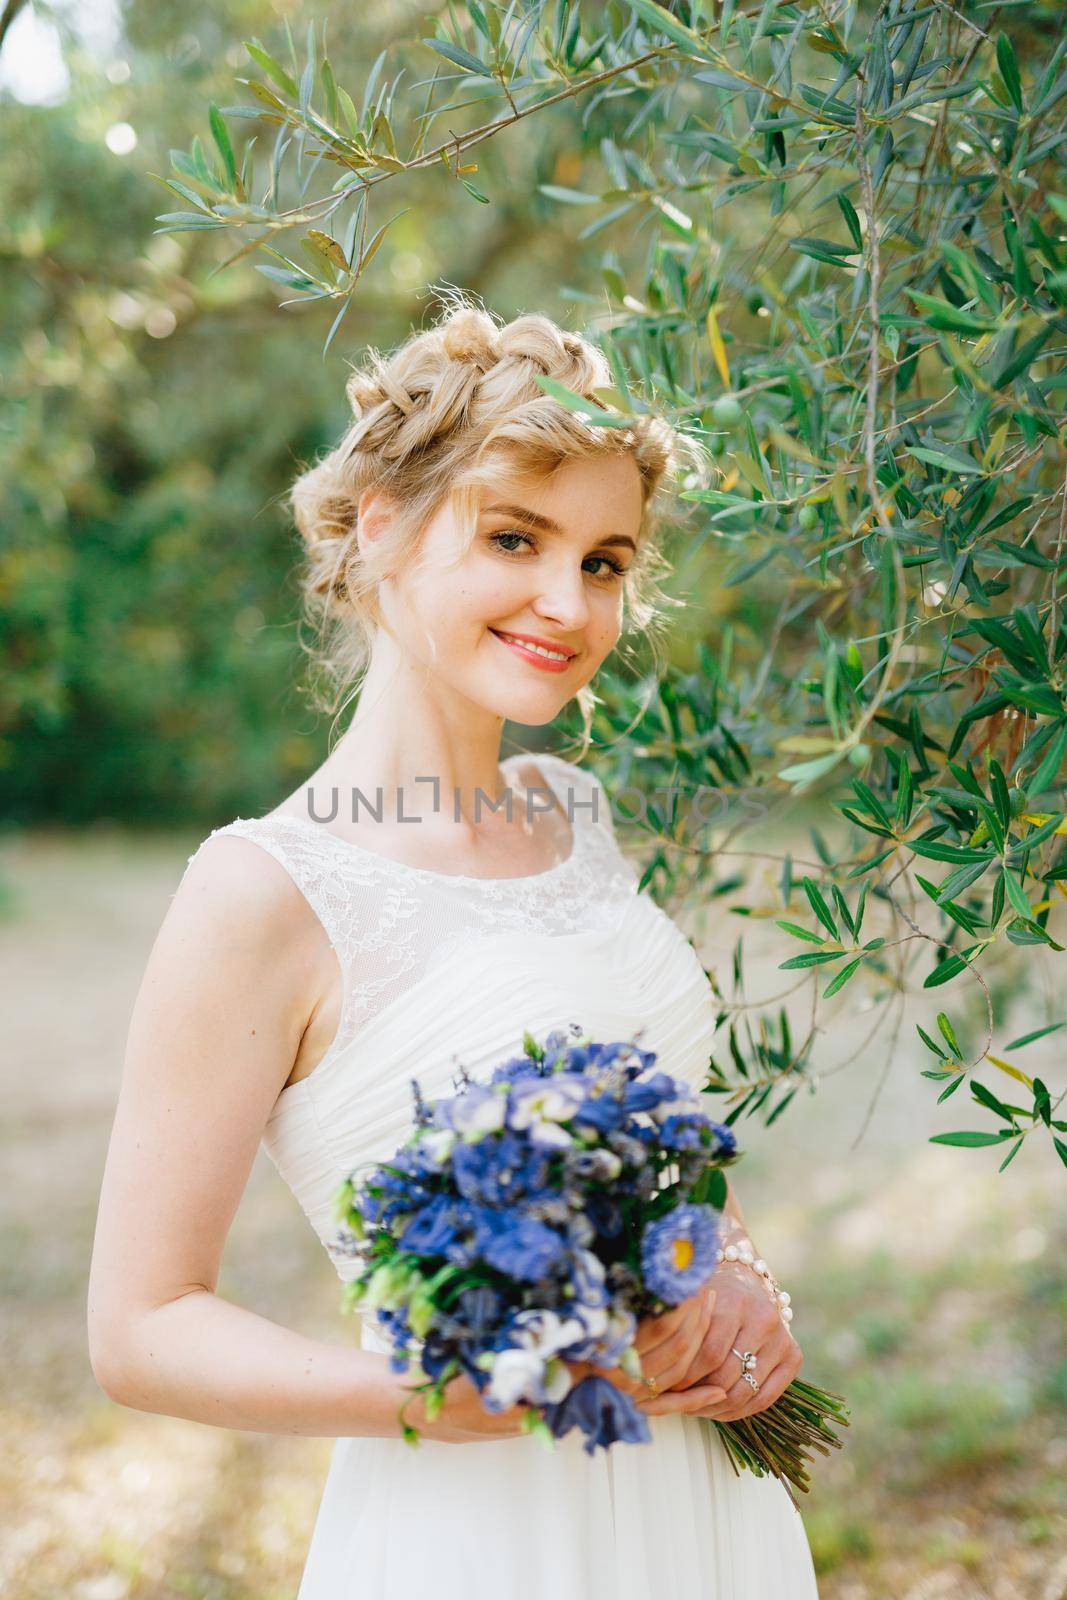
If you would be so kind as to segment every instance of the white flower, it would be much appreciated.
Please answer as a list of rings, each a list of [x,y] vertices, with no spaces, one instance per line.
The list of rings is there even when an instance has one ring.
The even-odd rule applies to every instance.
[[[703,1108],[695,1095],[684,1095],[672,1100],[662,1102],[651,1110],[650,1115],[658,1123],[664,1123],[668,1117],[674,1115],[688,1115],[703,1114]]]
[[[429,1130],[423,1133],[420,1139],[420,1146],[427,1154],[432,1161],[442,1166],[449,1158],[456,1139],[454,1130],[447,1128]]]
[[[530,1123],[529,1136],[531,1143],[552,1148],[564,1148],[572,1146],[575,1142],[573,1135],[557,1122],[546,1121]]]
[[[597,1364],[610,1366],[618,1363],[626,1347],[630,1345],[636,1331],[636,1318],[633,1312],[625,1308],[616,1308],[609,1313],[603,1312],[605,1326],[600,1333],[599,1356]]]
[[[497,1353],[491,1371],[490,1381],[485,1392],[494,1407],[505,1409],[524,1399],[532,1400],[543,1380],[544,1358],[533,1350],[522,1348],[509,1348]]]
[[[585,1086],[576,1083],[562,1081],[554,1083],[550,1080],[537,1080],[530,1084],[518,1084],[514,1091],[514,1104],[509,1123],[516,1131],[540,1122],[560,1123],[570,1120],[585,1098]]]
[[[543,1394],[538,1397],[539,1403],[561,1401],[569,1392],[573,1385],[573,1374],[562,1360],[551,1360],[546,1367]]]
[[[471,1135],[476,1139],[499,1130],[504,1126],[507,1107],[506,1095],[494,1093],[482,1094],[471,1093],[457,1098],[451,1110],[451,1119],[456,1130],[470,1139]]]
[[[603,1262],[592,1252],[586,1249],[576,1249],[573,1256],[575,1270],[574,1281],[578,1302],[585,1306],[600,1306],[609,1302],[610,1296],[606,1286],[606,1272]]]
[[[608,1310],[602,1305],[593,1305],[586,1303],[577,1303],[574,1308],[575,1316],[582,1324],[584,1337],[599,1339],[606,1333],[609,1323]]]
[[[515,1320],[516,1335],[523,1347],[534,1351],[546,1359],[582,1339],[586,1331],[576,1315],[563,1317],[558,1312],[547,1309],[531,1308],[518,1314]]]
[[[620,1175],[622,1168],[621,1158],[612,1150],[602,1147],[595,1147],[584,1151],[574,1158],[574,1169],[578,1175],[604,1181],[612,1181]]]

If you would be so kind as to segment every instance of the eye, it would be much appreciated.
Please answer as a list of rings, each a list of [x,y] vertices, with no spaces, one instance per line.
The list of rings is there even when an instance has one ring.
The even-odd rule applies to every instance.
[[[509,546],[505,541],[518,541],[534,552],[537,548],[536,540],[529,534],[519,529],[505,529],[490,534],[488,541],[508,557],[520,557],[520,551]],[[586,563],[593,562],[607,568],[607,572],[601,571],[592,574],[598,582],[613,583],[626,574],[627,569],[611,556],[594,554],[586,558]]]
[[[586,559],[604,564],[609,568],[608,574],[600,574],[600,578],[612,581],[625,575],[627,569],[612,557],[604,555],[593,555]]]
[[[490,535],[490,542],[496,545],[504,554],[513,555],[519,552],[505,547],[500,541],[511,540],[520,540],[532,548],[536,548],[533,539],[527,534],[515,529],[506,529]]]

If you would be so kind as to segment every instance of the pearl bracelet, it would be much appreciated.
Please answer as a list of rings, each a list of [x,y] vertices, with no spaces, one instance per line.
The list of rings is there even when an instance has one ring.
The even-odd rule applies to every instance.
[[[750,1267],[758,1274],[778,1308],[781,1318],[787,1325],[792,1321],[793,1313],[790,1294],[781,1289],[764,1260],[756,1256],[750,1240],[743,1236],[739,1241],[718,1249],[717,1262],[736,1262]]]

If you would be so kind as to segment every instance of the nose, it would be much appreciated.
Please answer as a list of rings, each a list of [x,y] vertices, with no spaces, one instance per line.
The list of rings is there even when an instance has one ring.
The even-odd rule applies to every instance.
[[[546,564],[543,570],[540,591],[532,604],[537,615],[553,622],[561,629],[573,631],[583,628],[589,620],[589,608],[584,575],[579,566],[562,559],[550,565]]]

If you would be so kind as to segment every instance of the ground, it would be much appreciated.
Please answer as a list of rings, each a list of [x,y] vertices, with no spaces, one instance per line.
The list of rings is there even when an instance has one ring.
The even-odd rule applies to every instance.
[[[846,1396],[853,1410],[845,1448],[813,1463],[811,1493],[801,1501],[824,1600],[1067,1600],[1067,1174],[1039,1132],[999,1176],[1000,1152],[931,1146],[931,1132],[992,1125],[959,1093],[939,1108],[914,1029],[960,992],[919,990],[918,981],[868,1128],[859,1136],[889,1048],[883,1035],[847,1071],[832,1072],[861,1035],[851,986],[821,1041],[819,1092],[801,1094],[769,1130],[746,1118],[734,1126],[745,1156],[731,1174],[753,1237],[796,1304],[794,1331],[805,1352],[804,1377]],[[13,1600],[290,1600],[296,1592],[332,1441],[230,1432],[119,1408],[94,1383],[86,1352],[85,1295],[95,1210],[120,1074],[126,1023],[151,941],[196,839],[101,828],[74,835],[45,831],[8,837],[0,846],[0,936],[7,1016],[0,1155],[9,1179],[0,1258],[4,1316],[0,1395],[8,1444],[0,1466],[6,1536],[0,1556],[0,1589]],[[219,1293],[311,1336],[337,1340],[349,1337],[331,1264],[262,1151],[229,1238]],[[998,1043],[1064,1015],[1062,971],[1026,953],[1036,987],[998,994]],[[779,994],[792,985],[757,953],[773,930],[750,925],[749,996]],[[1062,1089],[1065,1033],[1020,1052],[1019,1063]],[[725,976],[741,924],[723,916],[700,953]]]

